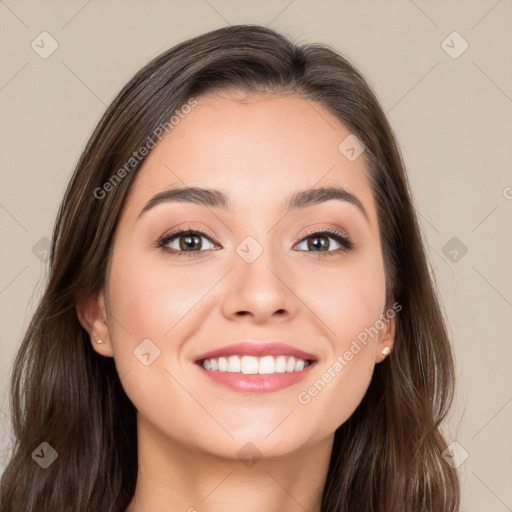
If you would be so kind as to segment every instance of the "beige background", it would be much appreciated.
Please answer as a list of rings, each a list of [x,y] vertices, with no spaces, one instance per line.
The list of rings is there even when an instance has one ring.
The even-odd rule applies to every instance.
[[[506,0],[452,2],[415,0],[346,2],[299,0],[237,2],[233,0],[155,1],[43,1],[35,2],[0,0],[1,75],[0,80],[1,179],[0,202],[1,239],[0,294],[2,321],[0,352],[0,472],[4,467],[10,448],[8,378],[13,358],[45,282],[45,237],[50,238],[54,218],[68,179],[82,149],[105,108],[132,74],[158,53],[190,37],[228,24],[257,23],[270,26],[303,41],[328,43],[343,52],[366,76],[382,103],[401,145],[454,343],[459,381],[457,402],[445,431],[449,440],[458,442],[469,455],[459,468],[464,485],[463,512],[512,510],[512,335],[512,171],[512,1]],[[30,45],[45,30],[59,43],[56,51],[44,60]],[[445,245],[454,237],[467,248],[467,253],[454,262],[453,247]],[[463,49],[464,39],[470,46],[457,58],[452,58],[444,48],[453,54]],[[455,30],[462,36],[449,36]]]

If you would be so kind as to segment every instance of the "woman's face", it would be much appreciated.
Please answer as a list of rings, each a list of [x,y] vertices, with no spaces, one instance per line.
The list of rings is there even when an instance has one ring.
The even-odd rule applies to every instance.
[[[385,280],[376,209],[366,174],[363,156],[353,159],[361,148],[345,140],[351,132],[319,104],[293,96],[251,95],[242,101],[239,93],[198,96],[197,103],[148,154],[133,184],[116,231],[104,294],[99,295],[99,305],[106,303],[105,323],[100,311],[91,324],[95,334],[108,342],[94,347],[101,354],[114,357],[124,389],[138,411],[139,421],[169,442],[219,456],[236,458],[238,450],[249,441],[266,457],[278,456],[330,439],[336,429],[350,417],[367,391],[375,364],[383,360],[382,347],[393,344],[394,320],[382,327],[381,314],[385,313]],[[244,344],[230,352],[223,351],[231,370],[236,369],[238,359],[227,356],[240,355],[246,373],[256,361],[256,371],[271,371],[274,364],[274,375],[209,371],[196,362],[198,357],[236,343]],[[228,206],[203,202],[200,193],[188,198],[151,200],[164,192],[195,186],[224,194]],[[325,196],[288,205],[294,194],[326,187],[342,189],[358,198]],[[281,371],[295,367],[288,361],[296,349],[312,355],[315,362],[301,371]],[[264,348],[258,354],[266,360],[252,359],[248,346],[273,342],[290,346],[277,353]],[[176,230],[193,230],[196,234],[168,237],[161,248],[157,244],[164,236]],[[352,241],[351,250],[341,238],[321,230],[335,230]]]

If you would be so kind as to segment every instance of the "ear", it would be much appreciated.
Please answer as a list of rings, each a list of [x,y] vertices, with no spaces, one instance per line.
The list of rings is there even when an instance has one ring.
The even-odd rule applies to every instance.
[[[107,321],[107,317],[105,303],[104,290],[102,289],[98,294],[77,305],[76,308],[78,318],[81,324],[90,336],[92,346],[95,351],[100,354],[107,357],[113,357],[113,352],[111,340]],[[97,343],[100,338],[103,343]]]
[[[391,350],[393,349],[395,334],[396,326],[395,317],[390,318],[386,318],[384,322],[384,327],[380,330],[379,337],[377,343],[377,348],[375,362],[378,363],[382,362],[389,354],[381,353],[387,346]]]

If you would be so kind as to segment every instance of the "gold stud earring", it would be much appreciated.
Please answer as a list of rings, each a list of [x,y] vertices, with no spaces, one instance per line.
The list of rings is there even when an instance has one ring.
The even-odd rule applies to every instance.
[[[387,346],[382,349],[382,354],[384,355],[388,355],[391,351],[390,347],[388,346]]]

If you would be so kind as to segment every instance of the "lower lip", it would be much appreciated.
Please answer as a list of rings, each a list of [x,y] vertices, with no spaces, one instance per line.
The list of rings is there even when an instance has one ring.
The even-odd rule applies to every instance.
[[[270,374],[248,374],[229,372],[211,371],[206,369],[199,364],[195,363],[199,370],[214,382],[225,386],[235,391],[255,393],[275,392],[298,383],[308,376],[313,367],[316,365],[316,360],[301,371],[276,373]]]

